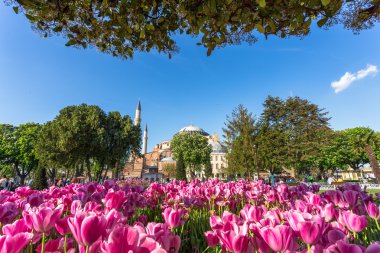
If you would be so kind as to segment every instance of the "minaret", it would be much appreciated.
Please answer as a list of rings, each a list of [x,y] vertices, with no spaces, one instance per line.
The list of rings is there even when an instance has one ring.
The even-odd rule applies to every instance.
[[[134,124],[135,126],[140,125],[141,121],[141,106],[140,101],[139,99],[138,104],[136,110],[135,118],[134,120]]]
[[[143,135],[143,140],[142,153],[143,155],[147,153],[147,149],[148,133],[147,124],[146,124]]]

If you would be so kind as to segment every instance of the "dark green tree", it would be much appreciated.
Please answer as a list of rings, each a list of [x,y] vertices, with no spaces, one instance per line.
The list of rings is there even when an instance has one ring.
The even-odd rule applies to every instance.
[[[42,190],[47,188],[48,187],[47,176],[46,168],[43,166],[39,166],[34,174],[32,184],[32,189],[38,190]]]
[[[329,135],[332,131],[329,126],[330,117],[327,117],[327,112],[323,109],[305,99],[297,97],[290,97],[285,100],[275,97],[268,96],[263,105],[264,109],[260,118],[260,126],[264,128],[262,140],[265,140],[268,131],[277,137],[266,141],[267,145],[279,152],[276,156],[276,163],[291,174],[295,177],[295,171],[301,172],[301,170],[310,169],[311,164],[309,158],[319,156],[323,147],[328,143]]]
[[[123,161],[127,160],[132,152],[135,154],[139,154],[139,150],[141,142],[141,133],[140,126],[135,126],[129,116],[122,117],[119,112],[110,112],[107,116],[105,123],[105,144],[103,145],[104,149],[100,159],[102,168],[105,164],[107,168],[113,168],[113,175],[115,178],[119,176],[120,169],[123,165]]]
[[[245,42],[251,44],[257,41],[259,37],[277,36],[283,38],[295,36],[303,37],[309,34],[311,25],[315,23],[320,27],[328,27],[334,24],[343,24],[346,28],[358,31],[372,27],[378,22],[380,9],[378,0],[320,0],[289,1],[247,0],[243,1],[221,0],[209,0],[205,1],[191,0],[182,1],[170,0],[137,1],[125,0],[96,0],[92,1],[74,0],[60,0],[56,1],[40,0],[3,0],[12,7],[16,13],[21,12],[25,14],[35,30],[45,37],[53,34],[63,36],[67,41],[66,46],[73,46],[85,48],[89,46],[97,48],[101,51],[116,56],[127,58],[131,58],[136,51],[148,52],[153,49],[170,55],[178,50],[175,40],[178,34],[184,33],[193,37],[199,37],[198,45],[205,46],[208,56],[216,48]]]
[[[38,160],[36,156],[35,149],[36,144],[38,135],[41,128],[40,124],[30,123],[25,123],[27,124],[22,124],[16,127],[9,125],[0,125],[0,155],[1,163],[12,165],[14,169],[15,173],[20,179],[20,183],[24,185],[25,178],[30,175],[33,170],[37,168],[38,164]]]
[[[210,156],[212,149],[208,142],[207,138],[197,133],[193,134],[185,133],[177,133],[173,138],[171,142],[171,148],[173,152],[173,155],[176,160],[182,155],[183,162],[189,173],[188,173],[192,178],[195,174],[195,171],[200,171],[204,165],[206,165],[210,160]]]
[[[206,179],[212,178],[213,176],[212,169],[212,165],[210,160],[208,163],[206,163],[204,171],[204,176],[205,174]]]
[[[184,164],[182,155],[180,154],[177,155],[176,166],[176,179],[179,180],[186,180],[186,169]]]
[[[380,171],[379,164],[375,150],[379,150],[380,144],[376,136],[375,132],[371,129],[367,127],[355,127],[357,128],[346,129],[345,132],[349,137],[350,142],[354,144],[357,148],[358,152],[365,151],[372,169],[379,182],[380,180]]]
[[[255,158],[256,158],[255,139],[257,134],[257,130],[254,118],[250,112],[242,105],[240,105],[232,111],[231,116],[228,116],[223,129],[223,135],[225,139],[225,143],[228,153],[226,157],[228,161],[228,165],[227,172],[234,175],[239,174],[249,176],[256,170],[258,170],[257,164]]]

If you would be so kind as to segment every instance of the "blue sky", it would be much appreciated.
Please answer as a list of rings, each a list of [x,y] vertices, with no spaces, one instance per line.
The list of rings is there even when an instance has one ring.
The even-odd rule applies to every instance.
[[[95,49],[81,50],[64,46],[64,42],[61,38],[53,37],[44,39],[30,29],[30,25],[24,16],[14,14],[13,9],[0,5],[0,123],[18,124],[32,121],[42,123],[53,119],[60,109],[66,106],[83,103],[98,105],[107,112],[116,110],[133,117],[138,99],[141,99],[143,124],[147,123],[149,130],[148,150],[158,143],[169,138],[181,128],[191,123],[201,127],[210,133],[216,132],[220,134],[227,115],[239,104],[243,104],[256,115],[260,114],[263,100],[269,95],[285,98],[292,95],[308,99],[329,111],[331,118],[331,125],[335,130],[358,126],[368,126],[380,132],[380,74],[375,75],[373,71],[364,78],[358,78],[357,71],[366,69],[368,63],[380,69],[380,26],[357,35],[338,27],[329,30],[313,29],[311,35],[305,38],[279,39],[272,37],[267,40],[260,38],[259,42],[251,46],[244,45],[227,47],[214,51],[211,57],[207,57],[205,49],[196,45],[197,39],[182,36],[178,37],[179,54],[175,54],[170,61],[166,55],[154,53],[147,54],[143,53],[136,54],[133,60],[122,60],[100,53]],[[352,72],[340,83],[354,80],[348,88],[336,94],[330,83],[339,80],[347,72]]]

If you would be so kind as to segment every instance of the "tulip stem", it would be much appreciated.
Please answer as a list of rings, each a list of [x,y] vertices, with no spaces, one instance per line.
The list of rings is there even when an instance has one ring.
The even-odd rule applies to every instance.
[[[45,233],[43,233],[42,236],[41,253],[44,253],[45,241]]]
[[[64,242],[64,253],[67,253],[67,235],[65,235]]]
[[[310,244],[307,244],[308,253],[312,252],[311,251],[311,248]]]
[[[209,246],[202,252],[203,253],[207,252],[207,251],[209,248]]]
[[[380,230],[380,227],[377,219],[375,219],[376,225],[377,225],[377,229]]]

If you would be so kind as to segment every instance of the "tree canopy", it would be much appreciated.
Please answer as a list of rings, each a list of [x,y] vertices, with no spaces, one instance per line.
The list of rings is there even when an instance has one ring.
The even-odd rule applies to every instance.
[[[97,106],[82,104],[78,106],[70,106],[63,108],[54,120],[45,124],[39,136],[37,147],[37,154],[41,161],[48,169],[50,176],[55,175],[56,168],[71,169],[76,169],[69,172],[74,176],[83,175],[84,167],[86,168],[86,175],[90,180],[93,175],[99,180],[103,173],[109,169],[114,169],[114,177],[118,176],[119,169],[125,159],[133,152],[139,154],[141,136],[140,126],[134,126],[130,117],[126,115],[122,117],[119,112],[111,112],[107,114]]]
[[[231,115],[227,117],[223,131],[226,145],[228,152],[227,156],[228,164],[227,170],[229,174],[251,175],[256,167],[256,157],[255,152],[256,144],[255,140],[257,133],[256,123],[252,115],[244,105],[240,105],[234,109]]]
[[[24,183],[24,179],[38,166],[38,159],[36,155],[36,147],[38,135],[41,130],[41,126],[39,124],[31,123],[25,123],[27,124],[22,124],[16,127],[11,125],[3,124],[0,125],[0,163],[9,165],[13,166],[15,174],[20,177],[22,183]]]
[[[204,1],[192,0],[181,1],[175,0],[146,0],[142,1],[128,0],[60,0],[56,1],[42,0],[4,0],[5,4],[11,5],[16,13],[22,12],[31,22],[33,29],[45,37],[53,34],[62,36],[67,40],[66,45],[86,48],[90,46],[117,57],[131,58],[136,51],[148,52],[153,49],[168,54],[171,58],[171,54],[178,51],[176,41],[177,35],[183,33],[199,39],[198,44],[206,47],[208,56],[216,48],[245,42],[251,44],[257,41],[260,36],[267,37],[271,35],[283,38],[294,36],[305,36],[309,34],[311,26],[315,23],[320,27],[328,27],[334,24],[342,24],[348,29],[358,31],[372,27],[380,18],[380,2],[376,0],[306,0],[302,1],[294,0],[287,1],[283,0],[270,1],[262,0],[245,0],[241,1],[225,0],[208,0]]]
[[[173,152],[174,157],[176,160],[179,158],[183,159],[183,163],[185,168],[189,169],[189,173],[192,177],[195,171],[200,171],[202,165],[207,165],[210,161],[210,155],[212,151],[211,147],[208,143],[207,138],[197,133],[193,134],[185,133],[177,133],[173,138],[171,142],[171,148]]]

